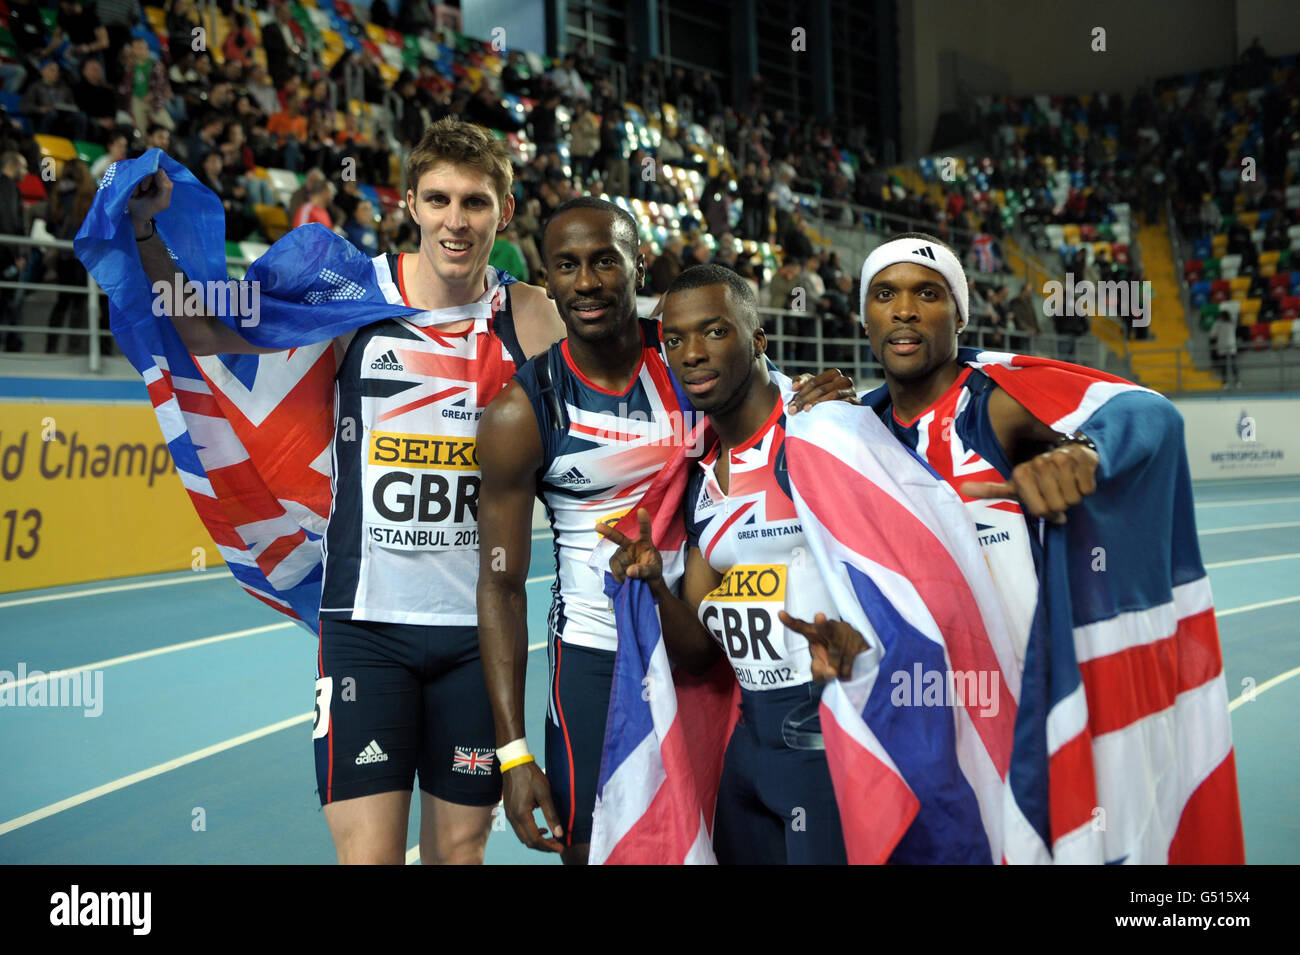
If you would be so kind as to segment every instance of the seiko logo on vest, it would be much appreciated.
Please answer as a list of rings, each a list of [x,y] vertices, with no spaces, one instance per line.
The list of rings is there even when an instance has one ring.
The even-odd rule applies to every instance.
[[[446,524],[465,528],[451,536],[427,530],[420,535],[409,529],[400,533],[394,528],[370,527],[371,537],[382,544],[434,548],[477,546],[477,532],[469,526],[477,522],[477,508],[480,485],[476,444],[474,438],[434,435],[417,435],[372,431],[370,438],[369,465],[391,468],[373,480],[370,491],[373,510],[385,520],[399,524]]]
[[[735,565],[716,588],[710,592],[702,603],[701,621],[710,632],[725,648],[732,659],[777,660],[782,659],[769,640],[775,626],[775,614],[785,603],[786,569],[785,565]],[[744,602],[751,605],[743,608],[724,604]]]
[[[370,368],[374,370],[405,371],[404,366],[396,356],[393,350],[390,349],[371,363]]]

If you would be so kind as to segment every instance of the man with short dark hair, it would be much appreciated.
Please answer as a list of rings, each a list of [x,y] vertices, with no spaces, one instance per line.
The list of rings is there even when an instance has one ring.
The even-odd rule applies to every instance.
[[[1035,754],[1052,755],[1050,828],[1046,825],[1047,779],[1041,792],[1015,794],[1042,838],[1029,860],[1168,862],[1243,861],[1226,690],[1208,580],[1200,559],[1181,418],[1168,399],[1111,375],[1063,362],[960,348],[958,336],[969,320],[968,285],[960,260],[944,243],[925,233],[902,233],[874,250],[862,265],[860,314],[887,384],[863,397],[890,431],[946,480],[967,506],[1012,631],[1014,654],[1027,686],[1044,695],[1036,726],[1017,724],[1016,737],[1038,732]],[[1059,766],[1056,754],[1074,745],[1083,769]],[[1098,835],[1091,808],[1111,806],[1108,829]],[[1214,801],[1213,813],[1192,809],[1197,798]],[[1191,752],[1174,741],[1194,737],[1198,743]],[[1079,701],[1073,711],[1060,695]],[[1128,753],[1122,762],[1106,754]]]
[[[93,127],[98,127],[97,137],[100,142],[105,142],[109,133],[115,127],[118,108],[117,94],[105,81],[103,65],[97,59],[87,59],[81,63],[81,79],[73,90],[77,106],[89,120]]]
[[[645,279],[635,218],[611,202],[582,196],[560,205],[542,233],[542,254],[549,290],[568,332],[566,339],[527,363],[484,414],[479,433],[479,459],[482,472],[478,604],[483,664],[496,724],[506,812],[520,840],[531,848],[562,853],[565,864],[586,864],[617,637],[600,577],[585,566],[598,540],[594,523],[621,517],[683,442],[688,432],[684,403],[660,352],[658,323],[637,317],[636,293]],[[544,775],[527,749],[523,709],[528,640],[525,587],[530,559],[534,493],[545,502],[555,536],[558,576],[549,623],[551,677],[546,734],[547,771]],[[800,389],[799,406],[844,396],[842,376],[830,370]],[[533,822],[534,809],[541,807],[550,836]]]

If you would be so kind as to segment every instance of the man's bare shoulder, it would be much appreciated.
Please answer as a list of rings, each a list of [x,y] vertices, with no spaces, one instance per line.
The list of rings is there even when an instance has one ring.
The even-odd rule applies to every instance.
[[[537,286],[516,282],[509,286],[516,333],[522,350],[529,358],[547,350],[551,345],[565,337],[565,328],[552,300],[548,297],[545,290]]]

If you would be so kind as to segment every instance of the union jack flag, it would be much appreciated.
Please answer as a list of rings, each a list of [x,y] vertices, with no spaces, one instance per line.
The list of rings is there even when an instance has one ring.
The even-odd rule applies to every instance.
[[[157,231],[191,282],[227,282],[223,210],[219,198],[172,158],[153,148],[137,159],[117,163],[103,182],[74,244],[77,255],[109,297],[111,328],[123,352],[142,376],[182,482],[232,574],[249,593],[316,633],[323,567],[320,542],[329,516],[336,362],[333,338],[381,319],[418,315],[422,310],[404,305],[388,271],[318,224],[291,231],[249,268],[245,282],[255,282],[260,312],[257,324],[237,329],[252,344],[285,351],[258,355],[190,356],[167,315],[155,315],[151,284],[142,267],[126,211],[127,200],[142,179],[163,168],[174,184],[170,207],[157,217]],[[501,274],[501,285],[514,280]]]
[[[455,747],[453,753],[453,770],[474,775],[487,775],[491,773],[495,757],[494,751],[488,749],[468,748]]]

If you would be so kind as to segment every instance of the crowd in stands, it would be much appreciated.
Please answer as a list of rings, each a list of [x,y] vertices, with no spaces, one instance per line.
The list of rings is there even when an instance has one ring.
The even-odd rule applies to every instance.
[[[76,234],[88,203],[61,201],[96,183],[111,163],[156,146],[176,158],[223,201],[229,253],[251,258],[288,229],[316,221],[344,235],[367,253],[416,250],[419,234],[402,209],[401,159],[431,123],[448,115],[482,124],[509,141],[516,163],[516,214],[492,259],[525,280],[540,279],[539,231],[554,207],[578,194],[604,195],[633,211],[641,223],[651,291],[662,292],[678,270],[703,261],[727,264],[751,282],[764,305],[804,304],[808,314],[786,331],[800,334],[824,317],[843,338],[856,336],[856,263],[842,263],[809,228],[796,192],[850,200],[875,164],[859,128],[837,144],[829,126],[764,108],[761,77],[747,109],[724,105],[717,77],[648,61],[616,93],[612,70],[588,55],[582,43],[558,61],[515,49],[499,53],[482,41],[437,29],[428,0],[350,4],[337,0],[236,7],[224,0],[206,21],[193,1],[62,0],[55,9],[31,0],[0,0],[0,153],[13,158],[0,175],[0,234],[37,234],[66,239]],[[0,246],[0,267],[27,281],[86,282],[75,256]],[[49,322],[84,321],[84,296],[59,296]],[[25,295],[0,292],[11,323]],[[22,337],[8,333],[6,349],[21,348]],[[59,349],[58,335],[49,335],[46,350]]]

